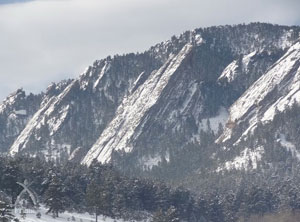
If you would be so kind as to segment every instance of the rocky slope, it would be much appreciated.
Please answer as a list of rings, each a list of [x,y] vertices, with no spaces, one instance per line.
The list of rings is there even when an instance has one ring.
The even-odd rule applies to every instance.
[[[265,126],[273,124],[276,115],[286,112],[292,109],[296,104],[300,104],[300,41],[298,40],[281,58],[270,67],[268,71],[249,87],[237,101],[230,107],[228,124],[223,133],[217,141],[231,149],[235,149],[235,147],[245,147],[239,157],[235,157],[234,160],[225,163],[225,167],[230,168],[236,167],[241,168],[247,167],[249,163],[249,158],[255,164],[254,168],[258,167],[256,162],[262,159],[266,151],[267,141],[255,141],[252,137]],[[293,156],[300,160],[299,149],[300,151],[299,143],[294,140],[290,136],[294,134],[292,128],[282,128],[286,123],[282,123],[273,134],[269,135],[265,140],[271,140],[279,142],[283,149],[290,151]],[[299,118],[296,116],[288,119],[297,123]],[[289,135],[290,140],[285,139]],[[250,146],[247,142],[252,141]],[[300,129],[300,124],[297,129]],[[258,135],[253,137],[258,138]]]
[[[11,146],[15,139],[21,132],[24,128],[29,120],[32,116],[38,109],[39,105],[41,101],[41,95],[32,95],[34,94],[26,95],[25,93],[21,88],[7,97],[0,106],[0,152],[7,152],[10,146]]]
[[[110,57],[97,61],[78,78],[64,83],[60,90],[55,90],[56,86],[51,86],[41,98],[38,107],[32,110],[28,118],[19,125],[13,135],[1,133],[1,140],[11,154],[26,153],[45,156],[49,159],[63,160],[72,159],[89,165],[94,159],[104,163],[115,161],[134,168],[149,170],[156,166],[172,161],[177,152],[191,146],[204,148],[203,158],[209,159],[214,158],[219,159],[216,169],[221,170],[235,165],[235,158],[245,155],[259,160],[261,151],[255,153],[255,149],[263,150],[263,144],[245,149],[233,149],[237,144],[261,122],[273,120],[274,112],[283,112],[294,100],[299,103],[298,49],[300,43],[295,43],[299,37],[300,28],[257,23],[246,25],[224,26],[193,30],[159,44],[142,53]],[[215,145],[219,151],[206,149],[208,134],[215,139],[220,136]],[[233,150],[228,158],[220,158],[229,150]],[[8,123],[4,122],[0,126],[7,127]],[[4,116],[5,122],[9,118]]]

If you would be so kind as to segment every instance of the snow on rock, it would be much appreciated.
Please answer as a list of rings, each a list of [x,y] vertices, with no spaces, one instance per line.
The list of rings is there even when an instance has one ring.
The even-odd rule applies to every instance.
[[[254,51],[252,52],[247,55],[243,56],[242,60],[242,64],[244,69],[247,69],[249,64],[251,60],[257,53],[257,51]]]
[[[237,59],[230,63],[224,70],[218,79],[218,81],[223,80],[223,79],[227,81],[229,83],[234,81],[240,74],[247,73],[249,70],[249,65],[252,59],[257,53],[257,51],[254,51],[246,55],[244,55],[240,61]],[[241,72],[242,71],[244,72]]]
[[[140,123],[143,116],[156,102],[171,77],[175,72],[192,49],[192,45],[186,44],[177,56],[171,55],[167,62],[157,71],[153,71],[144,84],[127,97],[125,97],[122,103],[118,108],[114,119],[109,124],[103,132],[100,137],[90,150],[83,160],[82,163],[89,165],[95,158],[100,162],[105,163],[109,161],[113,150],[123,150],[126,152],[130,152],[132,148],[129,142],[134,133],[136,128]]]
[[[201,35],[200,34],[196,34],[195,37],[195,41],[197,45],[201,45],[202,43],[206,43],[205,42]]]
[[[187,98],[184,102],[182,106],[179,111],[181,112],[179,113],[182,113],[187,110],[188,106],[190,103],[198,88],[199,87],[197,82],[195,82],[190,85],[192,86],[189,86],[188,90],[188,94]]]
[[[291,29],[287,31],[281,36],[281,37],[279,41],[279,45],[280,45],[282,49],[284,49],[292,46],[292,42],[288,39],[292,39],[291,38],[293,34],[293,30]]]
[[[99,84],[105,73],[109,70],[111,65],[110,64],[108,60],[105,60],[105,64],[101,70],[98,78],[95,82],[93,86],[93,87],[94,92],[97,88]]]
[[[280,112],[284,111],[287,107],[291,107],[292,106],[294,102],[299,103],[300,103],[300,66],[299,66],[295,76],[294,77],[291,82],[287,89],[288,91],[287,95],[284,95],[279,98],[276,102],[271,105],[269,109],[265,112],[262,118],[262,121],[266,121],[271,120],[273,119],[276,113],[276,110]]]
[[[230,170],[234,169],[239,170],[244,169],[246,170],[250,168],[251,169],[257,169],[257,165],[258,161],[260,161],[264,152],[264,148],[262,147],[258,147],[254,150],[247,148],[241,152],[241,154],[233,159],[233,160],[225,162],[223,166],[218,168],[218,169],[215,171],[220,172],[224,170]]]
[[[55,110],[60,108],[59,104],[60,104],[62,100],[68,93],[77,81],[75,80],[70,83],[58,97],[52,97],[44,103],[42,103],[43,105],[35,114],[29,121],[24,129],[18,137],[14,142],[10,149],[10,154],[14,155],[25,148],[26,148],[28,142],[30,137],[35,134],[35,130],[41,128],[42,125],[45,124],[45,119],[51,115]],[[58,128],[63,120],[66,116],[67,111],[68,107],[67,106],[67,110],[65,106],[65,111],[62,112],[60,117],[60,121],[54,121],[50,119],[49,122],[51,126],[52,132],[51,130],[52,135]]]
[[[39,108],[39,104],[43,95],[35,95],[31,94],[27,95],[22,89],[18,89],[18,90],[9,95],[3,102],[0,106],[0,152],[7,152],[9,148],[20,133],[24,129],[26,124],[34,113]]]
[[[230,111],[230,115],[232,120],[239,119],[248,112],[250,108],[257,107],[262,100],[277,86],[278,86],[291,71],[293,71],[294,66],[299,62],[300,56],[300,42],[296,43],[283,57],[269,72],[264,75],[250,87],[240,99],[231,107]]]
[[[293,45],[281,59],[276,63],[273,66],[269,71],[258,79],[230,108],[230,122],[235,124],[246,118],[250,126],[246,131],[255,126],[259,120],[265,121],[272,120],[276,110],[283,111],[287,106],[291,106],[295,101],[300,103],[300,41]],[[219,139],[219,141],[225,141],[231,138],[232,131],[231,127],[227,127],[222,135]],[[271,100],[265,98],[272,96],[276,98]],[[264,110],[265,107],[270,107],[266,110]]]
[[[70,106],[69,105],[65,105],[67,106],[62,107],[58,114],[58,117],[56,116],[53,117],[47,121],[47,122],[49,126],[50,132],[50,136],[54,134],[59,128],[62,125],[68,114]]]
[[[238,73],[237,68],[238,70],[238,62],[239,61],[235,60],[227,66],[222,73],[218,79],[219,80],[223,79],[227,79],[227,82],[232,82],[236,77]]]

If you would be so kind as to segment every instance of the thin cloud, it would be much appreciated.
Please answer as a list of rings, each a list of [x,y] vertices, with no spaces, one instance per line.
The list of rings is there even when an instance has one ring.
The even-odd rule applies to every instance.
[[[257,21],[291,25],[299,24],[300,18],[298,11],[300,7],[300,1],[294,0],[281,1],[277,0],[247,0],[243,1],[237,0],[222,1],[218,0],[203,1],[199,0],[147,0],[143,1],[135,0],[41,0],[37,1],[30,1],[25,4],[8,4],[0,7],[0,28],[1,32],[0,39],[0,99],[21,86],[29,91],[38,92],[44,89],[50,82],[78,76],[84,69],[96,59],[100,59],[109,55],[120,54],[129,52],[144,51],[152,45],[161,41],[168,39],[174,34],[179,34],[183,31],[205,26],[244,23]]]

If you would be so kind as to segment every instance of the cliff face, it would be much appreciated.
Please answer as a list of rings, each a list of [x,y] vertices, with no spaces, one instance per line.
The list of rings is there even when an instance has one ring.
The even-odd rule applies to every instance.
[[[0,152],[7,152],[17,136],[19,135],[26,125],[29,120],[32,116],[38,109],[39,105],[41,101],[41,95],[32,95],[34,94],[26,95],[25,93],[21,88],[7,97],[0,106]]]
[[[60,160],[72,159],[88,165],[94,160],[106,163],[121,158],[130,166],[142,169],[151,169],[163,162],[170,162],[176,152],[187,146],[203,146],[207,131],[217,139],[215,145],[231,150],[258,124],[273,121],[275,111],[282,112],[291,105],[293,101],[299,102],[298,52],[299,45],[296,41],[299,36],[300,27],[287,27],[256,23],[247,25],[213,27],[191,31],[154,46],[144,53],[110,57],[96,62],[85,71],[79,78],[49,87],[46,93],[34,102],[35,106],[26,104],[32,108],[29,115],[22,119],[13,134],[1,134],[1,140],[11,154],[26,153],[33,155],[46,155],[47,158]],[[220,170],[244,153],[241,149],[241,153],[235,152],[228,158],[217,164]],[[259,149],[258,155],[264,152],[263,143],[254,147],[248,147],[247,155]],[[209,158],[222,153],[206,150],[205,155]],[[0,124],[1,128],[8,128],[8,115],[2,117],[7,121]],[[15,97],[9,97],[13,104],[17,103]],[[12,105],[8,105],[12,111],[17,109]],[[16,110],[28,110],[27,107],[21,107]]]

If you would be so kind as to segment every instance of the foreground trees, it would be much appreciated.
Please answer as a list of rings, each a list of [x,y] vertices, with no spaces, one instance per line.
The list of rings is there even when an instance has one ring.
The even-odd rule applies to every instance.
[[[0,188],[11,197],[14,193],[18,193],[19,186],[13,187],[8,186],[13,180],[22,181],[26,179],[32,182],[31,187],[38,193],[41,203],[45,203],[49,212],[56,217],[64,210],[95,213],[116,218],[135,219],[139,218],[143,215],[143,219],[152,216],[154,222],[160,221],[219,222],[225,222],[244,221],[240,218],[253,218],[258,217],[263,218],[284,210],[286,215],[299,213],[300,207],[300,197],[299,193],[300,187],[300,171],[295,172],[295,177],[292,179],[288,177],[270,177],[276,173],[270,171],[265,178],[272,178],[268,184],[263,183],[264,179],[253,174],[235,172],[234,176],[239,177],[238,186],[234,186],[233,180],[228,181],[229,176],[225,174],[214,178],[207,178],[211,182],[206,184],[211,189],[205,188],[205,184],[199,189],[198,196],[185,189],[172,189],[165,184],[146,179],[130,178],[117,171],[110,165],[92,164],[90,168],[72,163],[68,163],[62,166],[49,162],[44,162],[37,158],[19,157],[13,159],[0,157]],[[3,172],[9,172],[12,168],[19,173],[17,177],[13,177]],[[2,220],[9,220],[8,212],[1,210]],[[223,189],[212,189],[220,183]],[[8,178],[7,183],[2,180]],[[7,209],[4,205],[0,209]]]
[[[9,204],[5,203],[5,202],[0,200],[0,222],[10,222],[14,217],[11,212],[12,209]]]
[[[62,188],[62,184],[59,178],[55,175],[54,175],[50,183],[48,188],[45,193],[45,203],[48,208],[49,208],[47,212],[48,213],[54,213],[52,214],[56,217],[58,217],[60,212],[64,212],[65,210],[65,201],[64,194]]]

